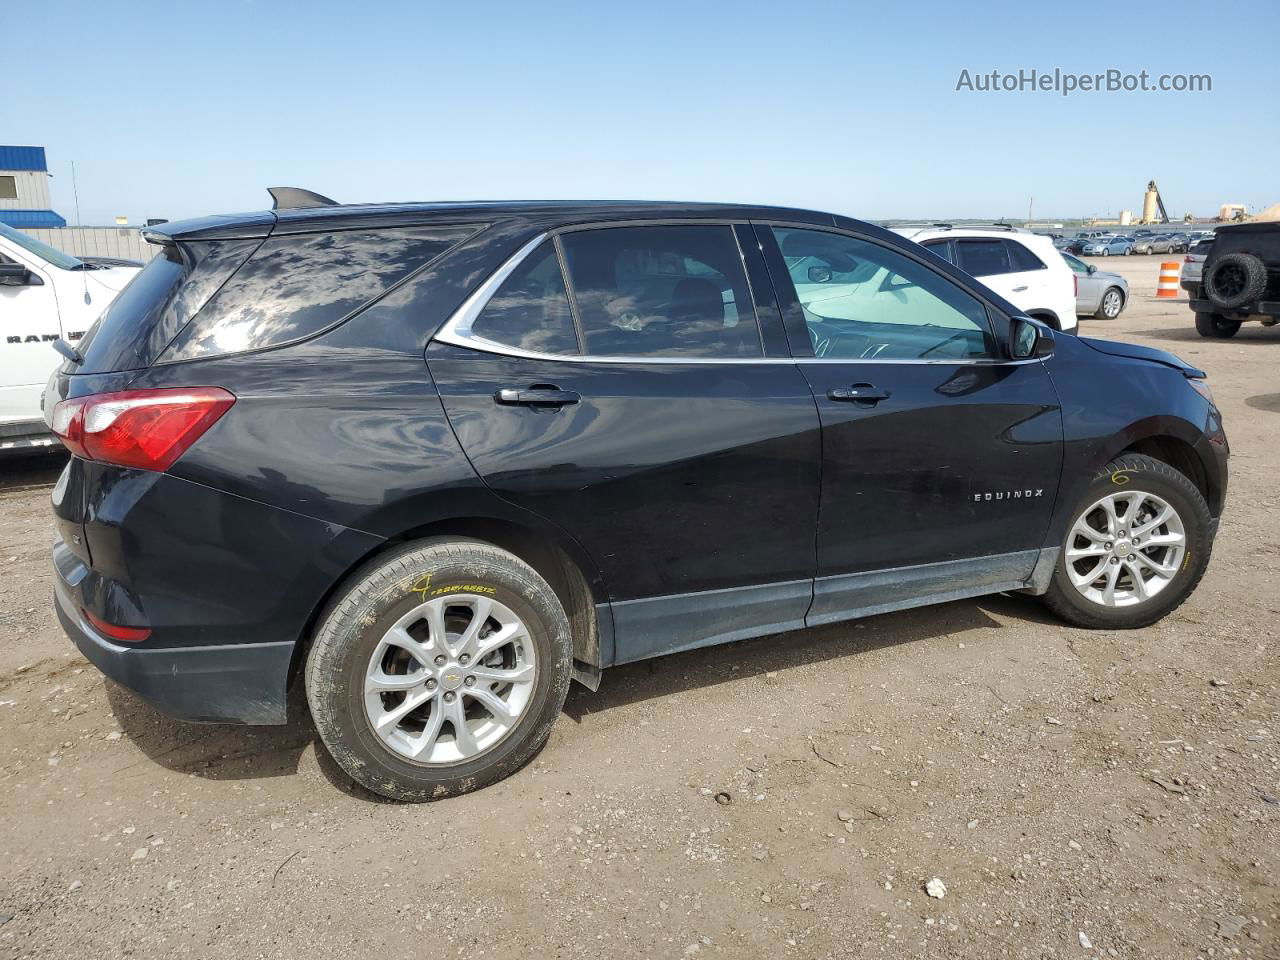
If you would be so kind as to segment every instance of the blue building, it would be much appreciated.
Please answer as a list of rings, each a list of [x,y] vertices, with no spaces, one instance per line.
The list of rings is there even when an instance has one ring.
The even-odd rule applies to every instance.
[[[38,228],[58,228],[66,226],[66,220],[51,209],[47,162],[44,147],[0,145],[0,222],[19,229]]]

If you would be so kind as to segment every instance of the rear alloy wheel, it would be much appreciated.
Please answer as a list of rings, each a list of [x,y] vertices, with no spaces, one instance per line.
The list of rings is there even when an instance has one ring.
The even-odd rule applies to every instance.
[[[324,615],[308,658],[306,672],[307,695],[315,725],[330,755],[347,774],[369,790],[398,800],[421,801],[451,796],[485,786],[516,771],[542,748],[565,700],[572,666],[572,645],[567,617],[555,593],[540,575],[516,556],[489,544],[458,539],[421,541],[380,557],[353,575],[347,588]]]
[[[1188,478],[1165,463],[1143,455],[1127,454],[1107,465],[1089,486],[1067,531],[1045,602],[1069,622],[1086,627],[1125,629],[1149,625],[1177,607],[1195,587],[1207,566],[1211,546],[1209,510],[1199,490]]]
[[[1238,332],[1241,326],[1241,320],[1224,317],[1217,314],[1198,311],[1195,315],[1195,326],[1198,333],[1204,338],[1231,338]]]
[[[1112,320],[1117,318],[1123,310],[1124,304],[1124,296],[1118,288],[1113,287],[1107,289],[1102,298],[1095,316],[1097,319]]]

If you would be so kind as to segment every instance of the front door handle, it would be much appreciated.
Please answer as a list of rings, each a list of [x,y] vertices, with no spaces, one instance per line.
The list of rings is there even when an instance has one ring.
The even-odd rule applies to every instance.
[[[536,385],[528,389],[506,388],[499,389],[495,394],[495,401],[500,404],[509,405],[552,406],[556,407],[578,403],[581,398],[579,393],[560,389],[552,386]]]
[[[852,402],[870,406],[888,398],[892,395],[888,390],[876,387],[868,383],[857,383],[847,388],[833,388],[828,393],[828,397],[833,401]]]
[[[1024,292],[1028,289],[1028,285],[1021,285],[1013,288],[1013,292]]]

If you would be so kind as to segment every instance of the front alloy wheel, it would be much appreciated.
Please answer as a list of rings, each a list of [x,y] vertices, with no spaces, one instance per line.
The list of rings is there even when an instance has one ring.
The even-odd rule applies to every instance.
[[[1140,603],[1156,596],[1170,584],[1178,573],[1186,542],[1184,526],[1176,510],[1157,495],[1136,490],[1107,495],[1085,509],[1071,529],[1065,549],[1066,565],[1072,585],[1088,600],[1108,607],[1123,607]]]
[[[1063,537],[1057,564],[1044,599],[1053,611],[1071,623],[1084,627],[1122,629],[1140,627],[1155,622],[1181,604],[1197,585],[1207,566],[1212,545],[1212,519],[1202,493],[1189,478],[1168,464],[1145,455],[1129,453],[1115,459],[1096,474],[1080,498]]]
[[[1123,309],[1124,299],[1120,291],[1114,288],[1110,288],[1105,293],[1101,302],[1099,311],[1101,318],[1111,320],[1117,318]]]

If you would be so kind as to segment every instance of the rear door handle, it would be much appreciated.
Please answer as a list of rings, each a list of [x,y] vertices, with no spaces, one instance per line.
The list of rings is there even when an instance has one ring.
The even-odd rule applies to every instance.
[[[535,386],[529,389],[505,388],[499,389],[495,394],[495,401],[501,405],[560,406],[578,403],[581,398],[579,393],[552,387]]]
[[[828,396],[832,401],[851,402],[873,405],[892,396],[889,390],[880,388],[868,383],[858,383],[846,388],[835,388],[828,391]]]
[[[1012,288],[1013,292],[1023,292],[1027,290],[1028,286],[1024,284],[1016,287]]]

